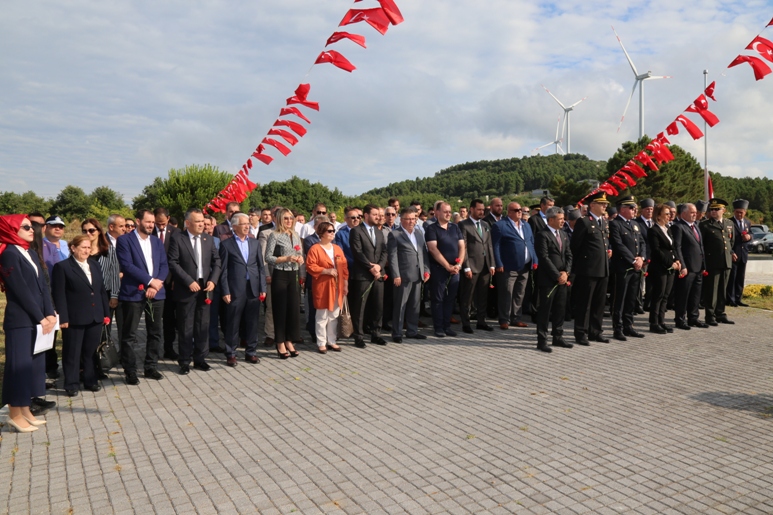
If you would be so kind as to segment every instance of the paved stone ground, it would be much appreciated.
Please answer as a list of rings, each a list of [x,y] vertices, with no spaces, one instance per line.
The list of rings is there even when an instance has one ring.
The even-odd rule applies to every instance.
[[[739,308],[729,313],[739,324],[580,348],[555,350],[550,356],[535,351],[534,328],[475,334],[473,339],[449,338],[355,349],[347,342],[341,354],[318,355],[306,344],[297,359],[281,360],[263,349],[259,366],[240,362],[236,369],[225,368],[222,355],[212,356],[213,372],[179,376],[170,361],[160,367],[167,377],[159,383],[143,379],[139,387],[125,386],[121,371],[112,371],[101,392],[84,394],[70,401],[58,390],[58,408],[47,415],[48,426],[30,436],[3,431],[0,446],[0,512],[72,514],[347,513],[708,513],[773,514],[773,313]]]

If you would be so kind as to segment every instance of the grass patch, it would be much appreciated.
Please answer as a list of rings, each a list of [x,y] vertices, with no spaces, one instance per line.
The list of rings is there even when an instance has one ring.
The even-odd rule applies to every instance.
[[[773,311],[773,297],[761,297],[757,298],[751,297],[744,297],[742,302],[748,303],[750,307],[769,310]]]

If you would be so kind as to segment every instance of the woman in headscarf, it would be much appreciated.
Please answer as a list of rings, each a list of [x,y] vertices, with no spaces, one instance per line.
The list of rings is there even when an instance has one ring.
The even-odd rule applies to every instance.
[[[44,334],[49,334],[55,326],[56,318],[44,272],[36,252],[29,250],[34,235],[31,223],[25,214],[0,216],[0,287],[6,294],[7,303],[3,325],[5,335],[6,359],[3,384],[2,403],[9,405],[8,424],[19,432],[32,432],[45,422],[34,417],[30,411],[31,398],[45,396],[45,357],[43,353],[33,354],[37,331],[37,325],[41,325]]]

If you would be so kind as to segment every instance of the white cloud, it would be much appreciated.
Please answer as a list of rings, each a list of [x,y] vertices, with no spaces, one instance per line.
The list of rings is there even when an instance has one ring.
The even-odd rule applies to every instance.
[[[619,133],[615,131],[634,80],[610,27],[614,24],[640,72],[648,70],[675,78],[646,83],[645,128],[651,135],[661,130],[701,92],[705,67],[717,82],[718,103],[711,106],[723,122],[709,131],[709,167],[734,176],[772,176],[773,142],[769,140],[773,79],[755,82],[748,67],[724,68],[771,18],[768,2],[677,0],[627,3],[570,0],[559,3],[494,0],[487,2],[398,2],[407,21],[382,36],[363,24],[344,28],[367,36],[367,51],[345,41],[334,46],[359,68],[351,75],[329,65],[315,66],[307,79],[303,76],[351,3],[342,1],[284,0],[280,2],[170,2],[94,3],[81,0],[62,3],[5,1],[0,26],[0,189],[19,191],[31,188],[46,196],[54,195],[67,183],[87,189],[107,183],[130,197],[169,168],[207,162],[235,172],[264,135],[299,81],[312,83],[310,98],[321,102],[321,113],[312,112],[309,132],[286,158],[280,156],[268,167],[258,164],[253,179],[261,183],[297,175],[354,193],[399,180],[427,175],[459,162],[527,155],[553,138],[560,109],[539,85],[544,84],[566,104],[588,97],[572,114],[572,151],[606,160],[623,141],[637,137],[638,93]],[[671,139],[702,159],[703,144],[682,135]],[[373,7],[372,0],[355,6]]]

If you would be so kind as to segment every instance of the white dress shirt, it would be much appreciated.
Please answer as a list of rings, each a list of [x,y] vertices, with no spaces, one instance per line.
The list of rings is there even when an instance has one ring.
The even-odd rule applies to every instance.
[[[144,238],[140,236],[140,231],[138,230],[134,232],[138,240],[146,262],[147,270],[149,275],[153,276],[153,266],[152,247],[149,235]]]
[[[189,237],[191,242],[192,247],[197,254],[196,258],[197,266],[197,275],[196,279],[203,279],[202,258],[201,240],[200,236],[195,236],[189,233]],[[198,238],[198,243],[196,242]]]
[[[76,258],[75,261],[85,274],[90,284],[92,284],[92,277],[90,267],[87,260],[85,263],[78,260]]]
[[[508,219],[511,223],[522,239],[525,243],[525,238],[523,230],[523,220],[517,223],[511,218],[508,217]],[[525,263],[529,263],[530,257],[529,251],[527,245],[524,245],[525,249]]]

